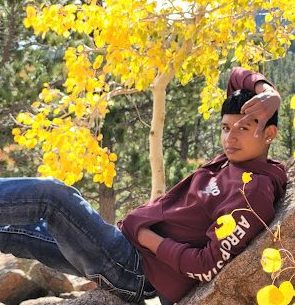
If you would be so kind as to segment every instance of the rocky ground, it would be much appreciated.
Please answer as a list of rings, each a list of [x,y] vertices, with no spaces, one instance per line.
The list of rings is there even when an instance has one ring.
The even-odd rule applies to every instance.
[[[97,285],[93,282],[90,282],[85,279],[59,273],[35,261],[14,258],[12,255],[8,255],[0,254],[0,301],[7,305],[15,305],[19,304],[24,305],[43,304],[36,301],[28,301],[28,299],[35,299],[41,297],[46,297],[51,304],[55,304],[59,300],[74,298],[82,295],[85,291],[95,289]]]
[[[11,255],[5,254],[0,254],[0,305],[4,304],[7,305],[42,305],[64,303],[75,299],[82,296],[87,291],[94,291],[97,287],[95,283],[87,280],[86,279],[60,273],[53,270],[36,261],[22,259],[18,259]],[[109,294],[105,292],[100,291],[95,293],[95,294],[99,293],[99,298],[101,302],[105,296],[110,302]],[[147,305],[160,305],[158,299],[154,299],[147,302]],[[111,304],[122,304],[121,300],[114,298]]]

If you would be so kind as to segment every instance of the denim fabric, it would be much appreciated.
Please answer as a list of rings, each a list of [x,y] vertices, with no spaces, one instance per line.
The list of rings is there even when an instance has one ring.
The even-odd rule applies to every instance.
[[[75,188],[66,186],[58,180],[47,178],[0,178],[0,252],[11,253],[19,257],[36,259],[53,268],[63,272],[83,276],[98,283],[103,288],[108,289],[128,302],[140,302],[144,299],[155,295],[154,289],[149,288],[143,270],[141,257],[135,248],[116,227],[105,222],[101,217],[87,202]]]

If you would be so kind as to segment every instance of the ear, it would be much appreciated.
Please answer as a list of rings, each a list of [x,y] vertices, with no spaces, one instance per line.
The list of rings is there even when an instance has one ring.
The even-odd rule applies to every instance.
[[[273,139],[277,136],[277,126],[273,125],[270,125],[265,128],[264,133],[265,140],[267,144],[270,144]]]

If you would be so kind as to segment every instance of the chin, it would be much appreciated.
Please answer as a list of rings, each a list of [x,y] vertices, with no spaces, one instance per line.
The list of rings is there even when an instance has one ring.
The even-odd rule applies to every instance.
[[[233,158],[228,158],[228,160],[232,163],[238,163],[243,162],[248,160],[241,160]]]
[[[249,161],[259,160],[263,160],[267,158],[257,157],[252,157],[236,158],[229,156],[227,156],[228,160],[233,163],[239,163]]]

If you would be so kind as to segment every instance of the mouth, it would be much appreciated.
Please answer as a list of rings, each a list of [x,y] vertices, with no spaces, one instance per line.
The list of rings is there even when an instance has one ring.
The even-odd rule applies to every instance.
[[[233,154],[241,149],[233,147],[227,147],[226,149],[225,147],[225,152],[228,154]]]

